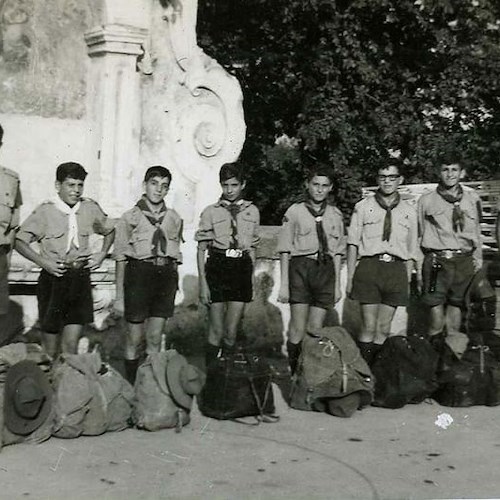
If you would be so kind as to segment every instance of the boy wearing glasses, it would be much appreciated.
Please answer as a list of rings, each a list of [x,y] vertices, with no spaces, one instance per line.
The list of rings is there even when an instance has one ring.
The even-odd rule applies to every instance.
[[[447,154],[440,160],[439,171],[439,181],[437,189],[421,196],[418,203],[418,214],[420,233],[420,245],[425,256],[422,269],[419,273],[419,282],[423,282],[422,301],[430,307],[430,323],[429,334],[433,345],[439,352],[444,341],[444,329],[446,324],[448,336],[460,331],[465,293],[475,273],[482,265],[482,249],[480,225],[482,211],[478,194],[472,189],[461,186],[460,181],[465,175],[465,170],[457,157]]]
[[[416,210],[409,202],[401,198],[398,188],[404,179],[400,174],[398,166],[392,165],[379,169],[377,177],[378,189],[373,196],[367,197],[356,204],[348,231],[347,250],[347,293],[361,304],[363,327],[357,343],[361,353],[367,362],[371,363],[378,349],[390,332],[391,323],[397,306],[407,306],[409,299],[409,284],[413,267],[418,255],[418,230]]]

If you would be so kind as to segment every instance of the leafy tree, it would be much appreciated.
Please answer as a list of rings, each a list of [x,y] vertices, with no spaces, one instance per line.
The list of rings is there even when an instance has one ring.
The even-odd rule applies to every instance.
[[[494,0],[272,0],[207,0],[200,4],[198,26],[200,45],[239,79],[243,86],[248,136],[241,159],[249,165],[250,177],[248,191],[261,209],[264,223],[279,223],[284,209],[301,190],[304,167],[308,161],[325,161],[331,165],[335,176],[335,195],[337,203],[347,214],[360,196],[360,186],[374,184],[377,167],[389,161],[400,161],[407,182],[425,182],[434,180],[434,165],[439,154],[448,149],[459,150],[467,164],[470,179],[492,178],[497,171],[500,147],[500,3]]]

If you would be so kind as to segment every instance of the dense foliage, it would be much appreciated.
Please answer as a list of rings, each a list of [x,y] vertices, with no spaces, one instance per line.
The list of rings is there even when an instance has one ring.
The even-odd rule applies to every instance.
[[[198,28],[200,46],[241,80],[248,131],[242,159],[250,168],[249,195],[260,206],[264,223],[279,223],[284,209],[302,189],[303,170],[308,161],[327,161],[334,169],[336,202],[347,214],[360,196],[360,186],[373,184],[377,167],[392,157],[400,160],[407,183],[433,181],[433,168],[438,152],[449,149],[459,150],[467,164],[470,179],[492,178],[495,174],[500,151],[500,2],[492,0],[206,0],[199,5]]]

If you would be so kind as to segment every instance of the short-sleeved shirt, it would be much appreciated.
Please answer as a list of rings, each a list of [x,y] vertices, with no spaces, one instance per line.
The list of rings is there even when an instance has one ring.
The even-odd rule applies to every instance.
[[[420,237],[420,244],[423,249],[444,250],[444,249],[473,251],[475,260],[482,261],[482,240],[480,224],[481,216],[481,207],[479,195],[471,188],[464,186],[462,198],[459,205],[464,214],[464,225],[463,230],[454,231],[452,215],[454,205],[444,200],[435,190],[422,195],[418,202],[418,214]]]
[[[314,217],[307,208],[305,202],[300,202],[290,206],[284,215],[283,222],[278,238],[278,244],[277,249],[278,253],[289,253],[293,257],[312,255],[319,251],[319,241],[316,226],[316,222]],[[345,252],[345,231],[342,213],[339,209],[331,205],[327,205],[321,221],[327,240],[329,254],[333,257],[336,255],[343,255]]]
[[[12,244],[17,229],[19,225],[19,209],[22,203],[19,178],[17,173],[4,167],[0,167],[0,245],[8,244]]]
[[[134,206],[133,208],[125,212],[119,220],[116,226],[113,257],[118,261],[122,261],[131,258],[139,260],[143,260],[154,256],[153,251],[153,237],[156,230],[156,227],[150,223],[138,206]],[[177,212],[173,209],[167,208],[164,218],[160,226],[167,238],[167,242],[166,251],[164,255],[159,248],[157,256],[171,257],[181,264],[182,261],[182,255],[180,251],[180,244],[182,240],[182,233],[183,223],[181,218]]]
[[[406,200],[402,199],[391,211],[391,234],[388,242],[383,240],[383,233],[386,211],[377,202],[373,195],[358,202],[355,206],[348,231],[347,244],[357,246],[359,257],[367,257],[387,253],[405,260],[417,260],[419,255],[418,242],[418,226],[416,209]]]
[[[230,249],[233,237],[232,217],[229,211],[224,206],[220,201],[205,208],[200,217],[199,227],[195,235],[196,242],[207,242],[211,247],[222,250]],[[259,232],[260,216],[258,209],[252,202],[246,200],[242,200],[240,210],[236,216],[236,237],[237,248],[246,251],[256,247],[260,240]]]
[[[68,221],[69,215],[58,209],[53,201],[46,201],[37,207],[22,224],[17,236],[18,239],[28,244],[38,242],[40,246],[40,255],[55,260],[60,259],[64,261],[67,257]],[[93,234],[107,235],[114,230],[114,222],[108,218],[97,202],[88,198],[83,198],[76,213],[78,229],[78,248],[71,248],[72,258],[88,255],[90,251],[89,244],[89,237]]]

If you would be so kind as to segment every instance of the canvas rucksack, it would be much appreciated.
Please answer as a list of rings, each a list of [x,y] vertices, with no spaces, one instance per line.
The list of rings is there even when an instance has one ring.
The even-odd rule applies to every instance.
[[[61,355],[55,364],[53,371],[53,380],[55,395],[55,415],[53,431],[53,435],[62,438],[73,438],[82,435],[98,435],[108,431],[115,431],[122,430],[130,426],[134,400],[133,387],[111,366],[102,362],[98,352],[73,355],[69,354]]]
[[[162,352],[150,354],[142,365],[138,368],[135,385],[136,404],[134,413],[137,427],[150,431],[154,431],[166,428],[174,428],[178,431],[190,422],[190,413],[192,402],[192,397],[200,392],[204,382],[204,375],[193,366],[188,364],[186,359],[176,351],[172,349]]]
[[[349,333],[344,328],[336,326],[319,329],[307,333],[303,341],[297,372],[292,382],[290,407],[302,410],[325,411],[338,416],[350,416],[358,409],[371,403],[373,392],[373,378],[370,370]]]

